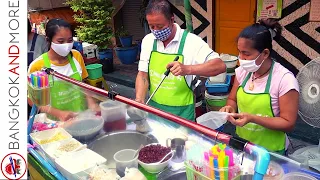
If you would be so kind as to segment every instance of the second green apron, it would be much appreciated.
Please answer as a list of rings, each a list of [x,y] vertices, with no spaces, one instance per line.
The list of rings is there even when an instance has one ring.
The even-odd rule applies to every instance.
[[[50,91],[51,107],[53,107],[60,110],[67,111],[79,112],[83,111],[87,108],[87,104],[85,95],[81,92],[80,88],[76,86],[58,79],[53,81],[52,77],[48,79],[51,85],[52,83],[52,87],[50,87]],[[77,70],[73,59],[70,54],[67,57],[73,72],[73,74],[69,77],[74,79],[82,82],[82,78],[80,74]],[[46,53],[42,55],[44,60],[44,64],[46,68],[50,68],[51,64],[47,53]]]
[[[264,93],[248,93],[243,90],[249,78],[251,77],[252,73],[249,73],[237,91],[237,101],[239,112],[247,113],[267,117],[275,117],[272,109],[271,98],[269,91],[270,91],[270,86],[272,77],[272,73],[274,64],[273,60],[271,67],[270,72]],[[249,123],[242,127],[236,126],[236,132],[240,137],[265,148],[270,151],[283,153],[285,148],[285,133],[281,131],[272,130],[264,127],[260,125],[253,123]]]

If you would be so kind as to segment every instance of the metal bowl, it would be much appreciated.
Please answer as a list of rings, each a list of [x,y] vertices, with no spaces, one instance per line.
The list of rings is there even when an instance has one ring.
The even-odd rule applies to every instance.
[[[88,148],[94,151],[102,156],[107,159],[107,166],[110,168],[115,168],[115,162],[113,158],[114,154],[119,151],[125,149],[139,149],[141,145],[145,145],[153,143],[158,143],[158,141],[154,136],[140,133],[135,131],[118,131],[114,132],[108,133],[100,137],[99,137],[89,144]]]

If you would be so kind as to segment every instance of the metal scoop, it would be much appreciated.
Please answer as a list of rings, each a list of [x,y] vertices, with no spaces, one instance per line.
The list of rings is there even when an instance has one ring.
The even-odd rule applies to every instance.
[[[128,106],[127,112],[128,116],[134,121],[136,121],[146,119],[147,115],[147,112],[141,110],[131,106],[129,108]],[[169,74],[170,72],[170,68],[167,68],[166,72],[165,72],[163,77],[159,84],[156,88],[154,92],[151,95],[146,102],[147,105],[149,102],[155,94],[163,82]],[[176,56],[174,60],[174,61],[178,61],[179,57],[180,56]]]

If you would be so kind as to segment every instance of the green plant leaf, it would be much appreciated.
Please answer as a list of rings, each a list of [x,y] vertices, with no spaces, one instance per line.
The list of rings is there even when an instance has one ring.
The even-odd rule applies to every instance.
[[[97,45],[99,49],[105,49],[112,45],[112,39],[114,36],[113,30],[111,25],[112,21],[112,15],[115,9],[112,4],[112,0],[67,0],[65,4],[69,5],[72,10],[78,13],[72,17],[76,22],[80,24],[76,29],[76,33],[80,40],[93,44]]]

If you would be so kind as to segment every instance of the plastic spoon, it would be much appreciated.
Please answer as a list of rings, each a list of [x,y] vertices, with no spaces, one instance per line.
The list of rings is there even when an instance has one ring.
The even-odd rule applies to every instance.
[[[160,161],[154,163],[150,163],[147,165],[153,165],[160,164],[163,160],[167,159],[165,158],[167,157],[171,154],[175,152],[173,149],[172,151],[171,151],[163,157]]]
[[[138,155],[140,151],[140,150],[145,146],[141,144],[139,148],[139,150],[138,148],[133,157],[133,159],[135,159],[137,155]]]

